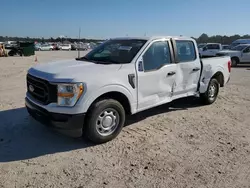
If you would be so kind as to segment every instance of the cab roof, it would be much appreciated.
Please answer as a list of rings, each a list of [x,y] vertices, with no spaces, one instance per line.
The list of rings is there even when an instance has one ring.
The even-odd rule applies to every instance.
[[[165,38],[166,39],[172,39],[170,38],[177,39],[184,39],[182,40],[187,39],[185,40],[189,39],[189,40],[193,38],[181,36],[151,36],[149,37],[121,37],[111,38],[111,40],[153,40]]]

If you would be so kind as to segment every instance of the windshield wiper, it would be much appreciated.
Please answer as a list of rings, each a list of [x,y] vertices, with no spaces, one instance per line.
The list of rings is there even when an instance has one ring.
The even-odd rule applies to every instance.
[[[122,63],[112,60],[109,59],[105,61],[97,60],[93,60],[89,59],[86,57],[82,57],[80,58],[75,58],[76,60],[81,61],[87,61],[92,62],[98,64],[120,64]]]
[[[81,57],[79,58],[75,58],[75,60],[82,61],[91,61],[91,60],[85,57]]]
[[[98,61],[92,60],[85,57],[80,57],[82,58],[74,58],[78,61],[86,61],[98,64],[100,62]]]
[[[121,64],[119,62],[112,60],[109,60],[105,61],[97,61],[97,64]]]

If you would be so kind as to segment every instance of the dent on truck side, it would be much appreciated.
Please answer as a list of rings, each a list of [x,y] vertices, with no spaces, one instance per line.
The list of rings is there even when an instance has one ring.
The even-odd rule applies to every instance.
[[[205,93],[207,90],[208,85],[212,77],[218,73],[222,73],[222,74],[224,78],[224,74],[223,74],[225,70],[224,69],[222,65],[218,65],[214,67],[211,66],[213,65],[206,64],[208,65],[204,65],[203,68],[202,76],[200,80],[200,87],[199,89],[200,93]]]
[[[130,107],[131,112],[132,114],[136,112],[136,104],[137,106],[136,100],[133,96],[129,89],[124,86],[125,85],[115,84],[109,84],[111,85],[106,85],[102,87],[97,90],[93,91],[90,93],[89,93],[88,97],[81,102],[82,108],[82,112],[86,113],[91,105],[92,105],[94,101],[103,95],[107,93],[113,92],[117,92],[122,94],[125,95],[128,100]]]

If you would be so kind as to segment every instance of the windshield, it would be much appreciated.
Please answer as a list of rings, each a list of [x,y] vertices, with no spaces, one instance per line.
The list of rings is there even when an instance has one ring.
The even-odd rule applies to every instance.
[[[243,43],[238,43],[234,42],[236,43],[232,43],[230,47],[232,49],[241,44]]]
[[[232,50],[241,51],[248,46],[244,45],[239,45],[237,46],[232,48]]]
[[[84,60],[102,63],[106,64],[111,63],[123,64],[124,63],[130,63],[135,56],[142,47],[147,41],[146,40],[130,39],[126,39],[122,40],[109,40],[105,42],[98,46],[86,55],[78,60]]]

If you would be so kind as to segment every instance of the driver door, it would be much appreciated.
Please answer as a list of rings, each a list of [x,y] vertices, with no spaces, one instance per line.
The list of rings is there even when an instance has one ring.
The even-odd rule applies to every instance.
[[[137,106],[139,111],[140,111],[171,101],[176,72],[176,65],[173,61],[173,54],[172,47],[169,40],[156,40],[151,42],[141,55],[136,63],[137,72],[138,88],[137,94],[138,100]]]

